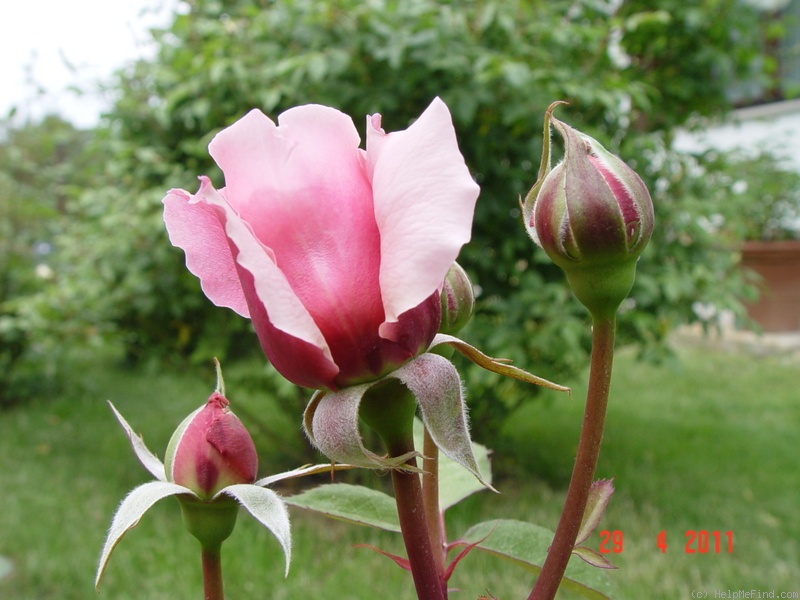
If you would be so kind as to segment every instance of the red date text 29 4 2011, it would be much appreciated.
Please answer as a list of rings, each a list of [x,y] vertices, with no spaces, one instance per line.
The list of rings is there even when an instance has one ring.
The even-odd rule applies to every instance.
[[[723,532],[718,530],[713,531],[703,530],[686,530],[683,551],[687,554],[704,554],[711,553],[718,554],[725,553],[732,554],[734,549],[734,534],[732,530]],[[624,533],[619,530],[602,530],[600,534],[600,542],[599,551],[604,554],[611,553],[619,554],[623,552],[624,546]],[[666,553],[668,549],[667,532],[663,530],[656,536],[656,546],[662,553]]]

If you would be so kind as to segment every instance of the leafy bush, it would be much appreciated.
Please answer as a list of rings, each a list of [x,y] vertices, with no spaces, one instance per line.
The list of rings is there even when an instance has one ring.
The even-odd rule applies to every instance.
[[[734,76],[748,71],[759,48],[750,27],[751,8],[735,0],[703,2],[687,12],[677,1],[656,11],[636,3],[623,3],[618,14],[605,2],[506,0],[453,2],[429,0],[241,1],[191,0],[167,30],[154,32],[159,55],[122,71],[113,85],[119,97],[102,128],[106,157],[104,184],[91,187],[74,206],[70,227],[59,249],[65,279],[51,291],[70,312],[63,319],[91,324],[92,330],[123,336],[130,357],[203,358],[258,346],[243,321],[228,311],[213,307],[202,295],[195,279],[184,270],[182,253],[169,245],[160,218],[160,199],[170,186],[191,188],[196,175],[204,173],[223,184],[205,149],[212,135],[254,106],[273,116],[294,105],[311,102],[334,105],[358,120],[380,111],[388,130],[404,128],[438,94],[450,105],[464,155],[482,188],[472,241],[460,258],[480,292],[478,316],[464,335],[490,353],[514,359],[546,377],[565,378],[585,364],[589,330],[584,312],[570,297],[561,274],[524,235],[517,202],[537,178],[543,110],[556,98],[573,104],[559,115],[635,163],[656,195],[658,237],[643,260],[634,298],[621,318],[623,341],[636,340],[656,349],[673,326],[696,318],[691,305],[698,300],[733,305],[742,287],[732,273],[733,255],[700,225],[702,215],[715,211],[692,188],[704,185],[652,130],[670,131],[697,112],[712,113],[726,108],[725,92]],[[494,427],[520,394],[477,371],[466,371],[476,426]],[[703,103],[675,94],[703,89]],[[701,48],[688,62],[683,52]],[[670,27],[681,22],[680,37]]]
[[[47,315],[34,310],[35,299],[49,287],[56,288],[61,275],[56,269],[55,258],[57,247],[56,238],[63,227],[69,207],[82,190],[89,185],[98,170],[91,146],[92,134],[78,130],[59,117],[50,115],[37,122],[13,126],[9,121],[0,123],[0,254],[0,404],[9,402],[47,381],[43,376],[53,364],[45,347],[38,343],[43,339],[42,333],[59,322],[49,322]]]

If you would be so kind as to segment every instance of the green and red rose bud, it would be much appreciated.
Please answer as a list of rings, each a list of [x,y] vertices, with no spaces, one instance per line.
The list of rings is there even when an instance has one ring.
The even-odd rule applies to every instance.
[[[205,404],[189,415],[176,430],[169,443],[165,459],[166,476],[169,481],[191,489],[200,499],[209,500],[218,492],[229,485],[254,482],[257,476],[258,462],[257,451],[250,435],[239,419],[229,408],[229,402],[220,392],[214,392]]]
[[[441,320],[439,332],[450,335],[456,335],[471,319],[475,304],[475,300],[473,287],[466,272],[458,263],[454,262],[447,273],[440,295],[442,307]]]
[[[146,447],[143,441],[112,404],[111,408],[126,434],[137,457],[155,479],[135,487],[124,499],[114,516],[102,551],[95,581],[98,586],[113,551],[125,533],[136,526],[146,511],[159,500],[172,496],[179,502],[185,526],[200,543],[203,550],[204,580],[217,584],[219,577],[218,570],[221,545],[232,533],[241,506],[275,535],[285,554],[287,574],[291,557],[291,532],[288,512],[282,499],[265,485],[284,479],[331,469],[330,464],[305,467],[256,481],[258,458],[253,441],[243,425],[229,408],[219,363],[215,358],[217,372],[217,387],[205,404],[193,412],[180,424],[169,443],[164,464]]]
[[[576,297],[596,316],[612,316],[631,290],[635,276],[636,263],[651,237],[654,224],[653,204],[649,193],[639,176],[623,161],[603,148],[597,141],[552,117],[552,111],[557,103],[549,108],[545,116],[543,157],[538,181],[526,197],[523,206],[525,225],[532,238],[565,273]],[[564,139],[565,153],[563,161],[550,169],[550,123]]]

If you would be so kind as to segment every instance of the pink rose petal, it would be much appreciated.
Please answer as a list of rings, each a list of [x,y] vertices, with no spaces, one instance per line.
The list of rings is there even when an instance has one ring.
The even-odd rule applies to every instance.
[[[286,333],[320,348],[330,359],[330,353],[325,339],[316,323],[295,293],[283,272],[275,263],[275,258],[270,249],[262,246],[256,238],[248,224],[237,216],[223,194],[214,189],[207,178],[201,177],[201,188],[196,197],[215,209],[224,225],[224,231],[230,243],[231,251],[236,253],[236,263],[253,275],[254,291],[269,316],[269,320],[274,327]]]
[[[212,207],[204,203],[193,202],[190,194],[183,190],[174,189],[170,191],[164,199],[164,219],[172,244],[183,249],[186,255],[187,268],[200,279],[203,292],[215,305],[230,308],[242,316],[249,317],[249,311],[224,229]]]
[[[316,105],[293,108],[280,116],[277,129],[268,118],[255,111],[216,136],[209,149],[226,176],[225,195],[230,205],[249,226],[260,243],[273,252],[278,267],[335,352],[339,340],[346,340],[347,352],[352,348],[352,341],[374,332],[383,319],[378,272],[380,265],[380,237],[374,215],[371,188],[364,171],[357,132],[350,118],[335,109]],[[273,323],[280,329],[291,332],[278,321],[266,298],[262,297]],[[259,281],[259,270],[250,269]],[[299,336],[307,341],[323,346],[307,337]]]
[[[394,322],[405,311],[416,306],[442,285],[444,277],[463,244],[470,240],[472,219],[479,188],[471,177],[459,150],[449,111],[440,99],[436,98],[421,116],[407,130],[388,134],[379,129],[380,121],[373,116],[367,122],[367,164],[372,173],[375,213],[381,237],[381,263],[380,278],[386,322]]]

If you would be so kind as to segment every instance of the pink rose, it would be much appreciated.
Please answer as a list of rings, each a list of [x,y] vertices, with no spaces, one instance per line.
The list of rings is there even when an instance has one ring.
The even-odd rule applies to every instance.
[[[387,135],[381,128],[381,115],[367,117],[367,150],[359,150],[360,138],[350,118],[333,108],[310,104],[288,110],[279,117],[277,125],[256,109],[214,137],[208,149],[226,177],[226,187],[217,191],[205,176],[196,195],[172,189],[164,199],[164,217],[172,243],[185,251],[188,269],[200,278],[204,292],[214,303],[251,318],[266,356],[287,379],[304,387],[332,389],[378,379],[427,349],[440,324],[439,292],[447,271],[470,236],[473,213],[479,189],[471,177],[458,148],[450,113],[438,97],[408,129]]]

